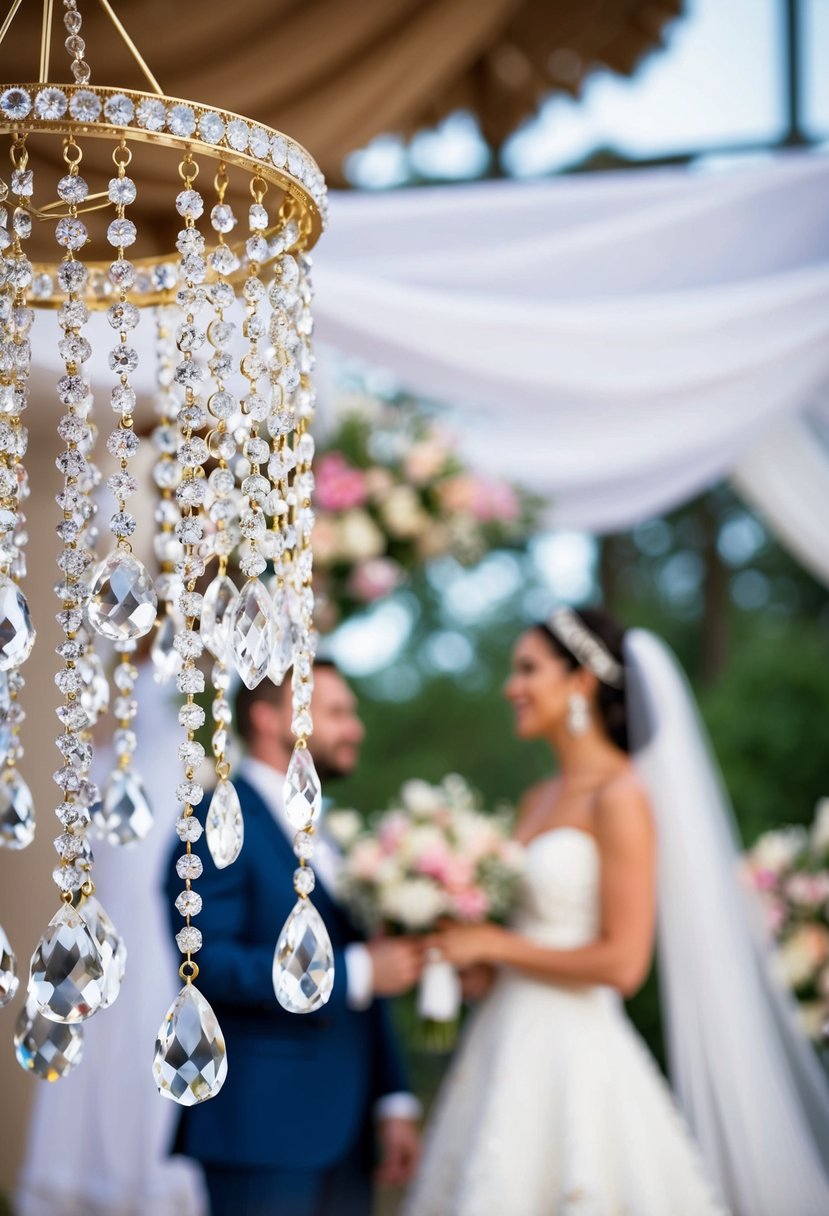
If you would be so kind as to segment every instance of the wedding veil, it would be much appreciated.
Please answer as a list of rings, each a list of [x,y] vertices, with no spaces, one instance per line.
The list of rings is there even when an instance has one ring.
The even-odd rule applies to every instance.
[[[772,976],[758,915],[738,875],[739,844],[731,806],[687,681],[670,649],[655,636],[643,630],[630,630],[625,641],[628,720],[635,761],[649,792],[658,834],[658,956],[670,1070],[678,1101],[697,1139],[710,1173],[736,1216],[818,1216],[829,1211],[829,1086],[814,1052],[795,1023],[790,1002]]]

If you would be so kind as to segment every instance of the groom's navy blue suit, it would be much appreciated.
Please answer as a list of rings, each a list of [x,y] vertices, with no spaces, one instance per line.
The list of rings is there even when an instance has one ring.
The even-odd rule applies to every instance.
[[[245,843],[237,861],[222,871],[214,866],[203,837],[192,847],[204,862],[204,873],[194,886],[205,900],[196,920],[205,942],[196,959],[201,969],[196,984],[217,1014],[227,1045],[228,1075],[219,1096],[181,1112],[174,1149],[204,1164],[213,1201],[222,1178],[235,1198],[228,1212],[316,1216],[317,1211],[367,1211],[372,1152],[372,1106],[380,1096],[408,1089],[383,1000],[374,1000],[365,1012],[347,1007],[344,948],[359,936],[318,881],[312,898],[330,933],[335,959],[335,982],[329,1003],[314,1013],[298,1015],[285,1012],[274,998],[271,962],[278,934],[296,900],[291,879],[297,864],[287,837],[258,792],[242,778],[235,780],[245,824]],[[175,860],[184,850],[180,845],[171,857],[167,883],[170,907],[184,885],[175,872]],[[332,1187],[338,1188],[339,1206],[324,1207]],[[362,1174],[362,1197],[348,1206],[346,1191],[360,1192]],[[203,823],[209,794],[197,812]],[[173,909],[174,931],[184,923]],[[245,1185],[250,1198],[243,1201],[239,1188]]]

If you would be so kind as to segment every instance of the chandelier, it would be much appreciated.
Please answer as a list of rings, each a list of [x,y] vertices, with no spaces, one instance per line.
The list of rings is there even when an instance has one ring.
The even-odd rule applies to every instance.
[[[243,848],[244,826],[227,756],[232,671],[251,689],[266,678],[279,684],[292,672],[294,750],[285,782],[285,811],[295,830],[294,910],[275,940],[273,973],[276,996],[286,1009],[303,1014],[326,1002],[333,986],[332,943],[313,903],[312,838],[322,796],[308,745],[314,648],[311,535],[314,444],[309,429],[314,412],[310,256],[326,218],[326,184],[310,155],[291,138],[227,111],[165,96],[107,0],[98,0],[151,86],[146,93],[92,84],[77,0],[62,0],[72,84],[49,81],[52,0],[44,0],[39,81],[0,84],[0,190],[0,844],[11,850],[24,848],[35,834],[32,799],[21,770],[25,664],[35,641],[25,586],[26,427],[35,309],[53,310],[54,339],[63,369],[57,378],[60,492],[57,496],[59,665],[56,675],[58,862],[53,872],[59,904],[31,958],[27,1001],[14,1030],[17,1059],[32,1074],[55,1081],[81,1061],[83,1024],[116,1000],[127,959],[125,943],[96,896],[89,829],[118,847],[146,836],[153,819],[134,759],[141,709],[136,696],[136,648],[149,634],[158,675],[176,681],[182,777],[169,798],[178,801],[180,950],[182,989],[160,1023],[153,1068],[160,1093],[187,1106],[218,1094],[228,1070],[224,1040],[214,1012],[197,987],[201,859],[191,848],[203,833],[214,865],[230,866]],[[133,551],[137,522],[129,501],[140,489],[135,473],[138,337],[152,326],[156,353],[154,570]],[[100,641],[114,648],[114,768],[99,791],[90,778],[93,725],[110,700]],[[149,174],[154,188],[163,183],[177,234],[173,250],[158,255],[155,232],[139,231],[133,207]],[[98,524],[101,475],[94,462],[98,427],[118,468],[105,483],[115,509]],[[13,999],[19,982],[14,952],[0,928],[0,1005]],[[205,795],[197,776],[205,761],[211,745],[217,782],[203,823],[193,812]],[[108,400],[93,402],[90,370],[97,363],[108,369]],[[102,349],[88,323],[96,311],[106,314]],[[0,31],[5,38],[22,1],[14,0]]]

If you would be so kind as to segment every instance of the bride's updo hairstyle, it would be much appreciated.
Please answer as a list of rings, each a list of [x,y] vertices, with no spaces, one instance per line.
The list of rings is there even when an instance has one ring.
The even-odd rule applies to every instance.
[[[624,680],[619,688],[601,680],[597,677],[597,706],[605,731],[613,743],[623,751],[630,752],[627,705]],[[624,670],[624,656],[623,649],[625,630],[609,613],[597,608],[583,608],[573,614],[601,644],[615,662]],[[546,623],[539,623],[537,628],[558,656],[564,660],[571,671],[584,665]]]

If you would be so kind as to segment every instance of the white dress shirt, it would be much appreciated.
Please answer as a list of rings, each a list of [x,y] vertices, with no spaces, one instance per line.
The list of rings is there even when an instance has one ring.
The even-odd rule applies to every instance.
[[[238,773],[260,796],[290,844],[297,832],[284,813],[283,788],[285,775],[262,761],[246,755],[239,766]],[[373,983],[373,966],[369,950],[362,941],[347,944],[344,951],[347,989],[346,995],[347,1005],[355,1011],[362,1011],[368,1008],[374,998]],[[317,879],[334,901],[338,903],[337,890],[342,861],[339,850],[332,840],[325,835],[318,825],[314,840],[313,868]],[[422,1112],[421,1104],[412,1093],[392,1093],[380,1098],[374,1107],[377,1119],[392,1118],[419,1119]]]

